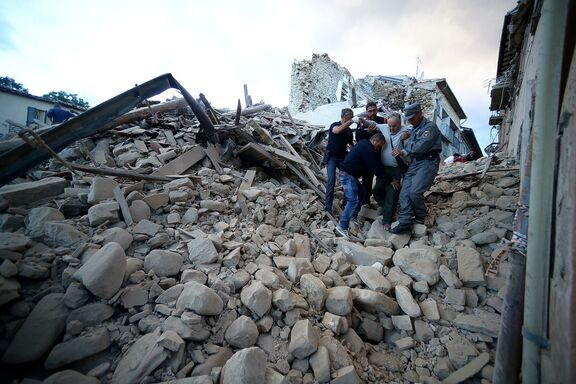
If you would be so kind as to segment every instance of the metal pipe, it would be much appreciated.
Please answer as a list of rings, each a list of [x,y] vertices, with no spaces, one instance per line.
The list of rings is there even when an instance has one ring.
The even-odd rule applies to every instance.
[[[525,383],[541,383],[541,352],[547,341],[549,284],[549,273],[551,260],[552,238],[551,228],[554,196],[553,191],[555,162],[556,158],[555,131],[558,119],[560,78],[567,8],[568,0],[543,0],[537,35],[540,30],[541,48],[535,64],[538,68],[536,80],[533,128],[532,126],[533,158],[530,188],[530,203],[526,273],[525,306],[524,311],[522,376]]]
[[[528,218],[530,194],[530,174],[532,163],[532,146],[529,142],[522,169],[520,189],[519,205],[514,218],[514,228],[509,255],[511,266],[507,280],[507,287],[504,300],[495,361],[493,380],[493,384],[514,384],[518,382],[522,358],[522,337],[521,333],[523,316],[525,281],[526,254],[528,227]]]

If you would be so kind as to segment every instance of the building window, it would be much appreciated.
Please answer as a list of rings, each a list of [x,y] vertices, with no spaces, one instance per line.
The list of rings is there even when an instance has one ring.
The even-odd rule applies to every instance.
[[[32,124],[37,120],[43,123],[47,122],[46,121],[46,113],[47,111],[34,108],[35,107],[28,107],[27,110],[27,116],[26,125],[28,126]]]

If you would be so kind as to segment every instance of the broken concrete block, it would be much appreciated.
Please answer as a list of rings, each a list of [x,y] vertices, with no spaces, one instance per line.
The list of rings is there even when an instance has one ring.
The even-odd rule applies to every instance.
[[[195,239],[188,242],[188,257],[191,262],[196,265],[207,264],[215,263],[218,259],[218,252],[215,247],[213,242],[209,239],[205,238],[201,238],[199,239]]]
[[[457,254],[458,270],[458,274],[465,287],[475,287],[481,285],[486,285],[486,282],[480,254],[475,249],[467,247],[456,247]]]
[[[0,198],[6,200],[10,206],[17,206],[24,205],[38,201],[39,197],[44,198],[48,198],[57,196],[63,193],[65,188],[70,184],[66,179],[57,177],[49,177],[37,181],[3,185],[0,189]]]
[[[226,362],[223,368],[221,380],[222,384],[246,384],[265,383],[267,359],[266,353],[258,347],[252,347],[243,349],[237,352],[230,358]]]
[[[353,305],[353,294],[351,288],[345,286],[340,287],[334,287],[327,290],[327,297],[325,303],[326,309],[330,312],[337,315],[344,316],[348,315],[352,311]]]
[[[153,236],[157,234],[159,230],[163,227],[161,225],[154,223],[146,219],[141,219],[134,228],[133,231],[136,234],[144,234],[149,236]]]
[[[44,225],[46,222],[57,221],[61,221],[65,220],[64,215],[58,210],[54,208],[50,207],[37,207],[30,210],[27,215],[25,220],[25,224],[27,228],[27,232],[29,236],[35,239],[41,239],[44,234]]]
[[[314,377],[317,382],[320,383],[328,382],[330,379],[330,363],[329,354],[327,348],[323,346],[319,346],[316,352],[309,358],[310,365],[314,373]]]
[[[112,223],[116,223],[120,220],[119,213],[120,208],[118,202],[103,202],[95,205],[89,208],[88,213],[88,219],[91,226],[94,227],[98,226],[106,222]]]
[[[418,281],[423,280],[432,285],[436,284],[439,279],[439,272],[438,259],[440,252],[435,249],[427,247],[428,248],[417,248],[419,249],[406,248],[398,249],[395,253],[393,259],[394,265],[398,266],[402,271]]]
[[[301,277],[305,274],[310,274],[314,273],[314,268],[312,264],[309,260],[302,258],[292,258],[292,259],[288,267],[287,275],[290,280],[295,283],[299,282]]]
[[[342,334],[347,332],[348,328],[348,322],[346,317],[336,315],[329,312],[325,312],[322,320],[322,324],[328,329],[332,331],[336,335]]]
[[[330,382],[333,384],[359,384],[362,382],[357,374],[353,365],[352,365],[339,369],[336,373],[334,379]]]
[[[7,349],[2,359],[2,363],[16,364],[36,361],[51,349],[54,343],[65,329],[66,325],[66,321],[69,311],[63,303],[63,294],[52,293],[43,297],[34,308],[23,324],[18,330]]]
[[[148,196],[144,197],[143,201],[149,205],[152,210],[155,210],[160,208],[168,204],[170,200],[169,194],[167,193],[153,193],[155,194],[146,195]]]
[[[348,262],[358,265],[371,266],[376,263],[379,263],[383,265],[389,265],[393,254],[391,249],[383,247],[366,247],[352,242],[344,241],[340,241],[338,244],[337,250],[341,252],[345,255]]]
[[[243,304],[255,314],[259,317],[261,317],[266,314],[271,307],[272,299],[272,295],[271,291],[266,288],[260,281],[255,281],[248,286],[247,286],[242,289],[240,297]]]
[[[53,247],[60,247],[58,246],[73,248],[88,240],[88,237],[73,226],[65,222],[48,222],[44,224],[44,243]]]
[[[114,179],[106,177],[95,176],[92,180],[87,199],[88,204],[93,205],[97,204],[105,200],[113,197],[113,190],[118,184]]]
[[[177,352],[185,343],[183,339],[174,331],[169,330],[165,332],[157,339],[157,344],[173,352]]]
[[[391,298],[382,293],[372,291],[365,289],[355,289],[352,289],[354,305],[370,313],[375,313],[382,312],[389,315],[394,315],[398,313],[400,309],[398,303]]]
[[[422,315],[421,310],[418,304],[414,299],[410,291],[410,289],[401,285],[395,286],[395,294],[398,304],[404,313],[411,317],[418,317]]]
[[[318,278],[311,274],[304,274],[300,280],[300,287],[302,291],[306,296],[306,298],[311,307],[318,312],[320,312],[324,306],[324,304],[327,294],[327,290],[325,284]]]
[[[73,362],[78,361],[105,350],[110,346],[111,342],[109,335],[108,330],[104,328],[100,328],[86,335],[78,337],[56,345],[51,351],[46,360],[44,366],[46,369],[53,370]]]
[[[231,345],[237,348],[247,348],[253,346],[257,341],[259,334],[258,328],[252,319],[244,315],[232,322],[225,332],[225,340]]]
[[[175,252],[163,250],[153,250],[145,257],[144,264],[144,269],[146,272],[153,271],[158,277],[167,277],[177,275],[180,271],[183,264],[183,259],[181,255]]]
[[[452,304],[462,306],[464,306],[466,302],[466,294],[464,290],[460,289],[451,288],[447,288],[445,292],[445,297],[444,302],[448,304]]]
[[[439,270],[440,276],[445,283],[451,288],[458,288],[462,287],[462,283],[458,277],[446,266],[444,265],[440,265]]]
[[[412,321],[411,320],[410,316],[406,315],[399,315],[397,316],[391,316],[392,322],[393,323],[395,328],[400,330],[413,331]]]
[[[303,359],[314,353],[318,348],[319,340],[319,336],[317,331],[309,320],[300,320],[296,322],[291,331],[290,343],[288,349],[296,358]]]
[[[395,341],[394,343],[399,350],[401,351],[412,348],[416,345],[416,343],[412,337],[405,337]]]
[[[224,305],[223,301],[214,290],[204,285],[198,283],[194,281],[191,281],[184,284],[184,288],[177,301],[176,306],[179,309],[189,309],[200,315],[214,316],[218,315],[222,312]]]
[[[359,277],[366,286],[372,290],[378,292],[386,293],[390,290],[392,286],[390,282],[375,268],[370,266],[359,266],[354,270],[355,274]]]
[[[74,274],[74,278],[81,282],[92,294],[101,298],[109,299],[119,290],[123,281],[126,268],[126,257],[123,249],[118,243],[112,242],[105,245],[99,250]]]
[[[134,222],[137,223],[145,219],[149,219],[151,216],[151,211],[149,205],[142,200],[134,200],[130,205],[129,209],[131,215]]]
[[[431,298],[428,298],[419,304],[423,314],[427,319],[432,321],[436,321],[440,320],[440,315],[437,304],[435,300]]]
[[[497,338],[498,336],[500,326],[501,316],[497,314],[479,310],[475,310],[475,314],[458,314],[454,320],[454,325],[461,328],[474,332],[476,332]]]

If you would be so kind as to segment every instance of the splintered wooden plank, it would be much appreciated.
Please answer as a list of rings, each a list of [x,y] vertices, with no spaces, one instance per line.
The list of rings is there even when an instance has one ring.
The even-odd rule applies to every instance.
[[[203,148],[199,146],[197,146],[192,149],[186,152],[169,163],[157,169],[152,175],[157,176],[174,175],[178,175],[184,173],[187,169],[191,167],[206,156],[206,154]]]
[[[274,154],[278,156],[279,157],[297,164],[305,166],[311,164],[299,157],[297,157],[283,150],[270,146],[263,145],[262,148],[263,148],[269,152]]]
[[[248,123],[248,124],[258,135],[263,141],[265,143],[269,145],[275,145],[275,143],[272,137],[268,131],[259,125],[256,121],[252,120],[251,119]]]
[[[178,145],[176,141],[172,132],[173,131],[167,130],[169,129],[164,129],[163,132],[165,136],[167,143],[174,147],[175,147]]]
[[[238,151],[238,156],[250,162],[261,164],[267,161],[269,161],[272,166],[276,168],[285,168],[285,165],[280,161],[271,155],[259,145],[255,143],[248,143]]]
[[[214,145],[215,144],[209,143],[205,151],[206,154],[212,163],[215,169],[219,174],[223,174],[223,170],[219,163],[219,155],[218,151]]]
[[[240,185],[236,194],[238,203],[239,202],[245,200],[245,197],[242,192],[247,189],[250,188],[252,184],[256,174],[256,170],[247,170]]]
[[[311,181],[316,185],[322,190],[323,189],[323,185],[317,178],[313,171],[309,168],[310,164],[309,162],[305,162],[308,164],[301,164],[301,168]],[[279,135],[278,137],[283,146],[291,152],[295,156],[300,159],[304,160],[293,147],[283,135]]]

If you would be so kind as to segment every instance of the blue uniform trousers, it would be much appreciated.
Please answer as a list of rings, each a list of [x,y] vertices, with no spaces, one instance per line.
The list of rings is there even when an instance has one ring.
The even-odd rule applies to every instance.
[[[404,177],[400,194],[400,212],[398,220],[402,224],[412,224],[413,219],[422,223],[426,216],[426,207],[424,194],[432,185],[439,168],[439,159],[430,160],[425,159],[414,161],[411,163]]]
[[[340,181],[343,187],[345,198],[345,205],[339,224],[342,229],[347,230],[351,220],[356,220],[360,210],[364,196],[364,189],[359,180],[344,172],[340,172]]]

